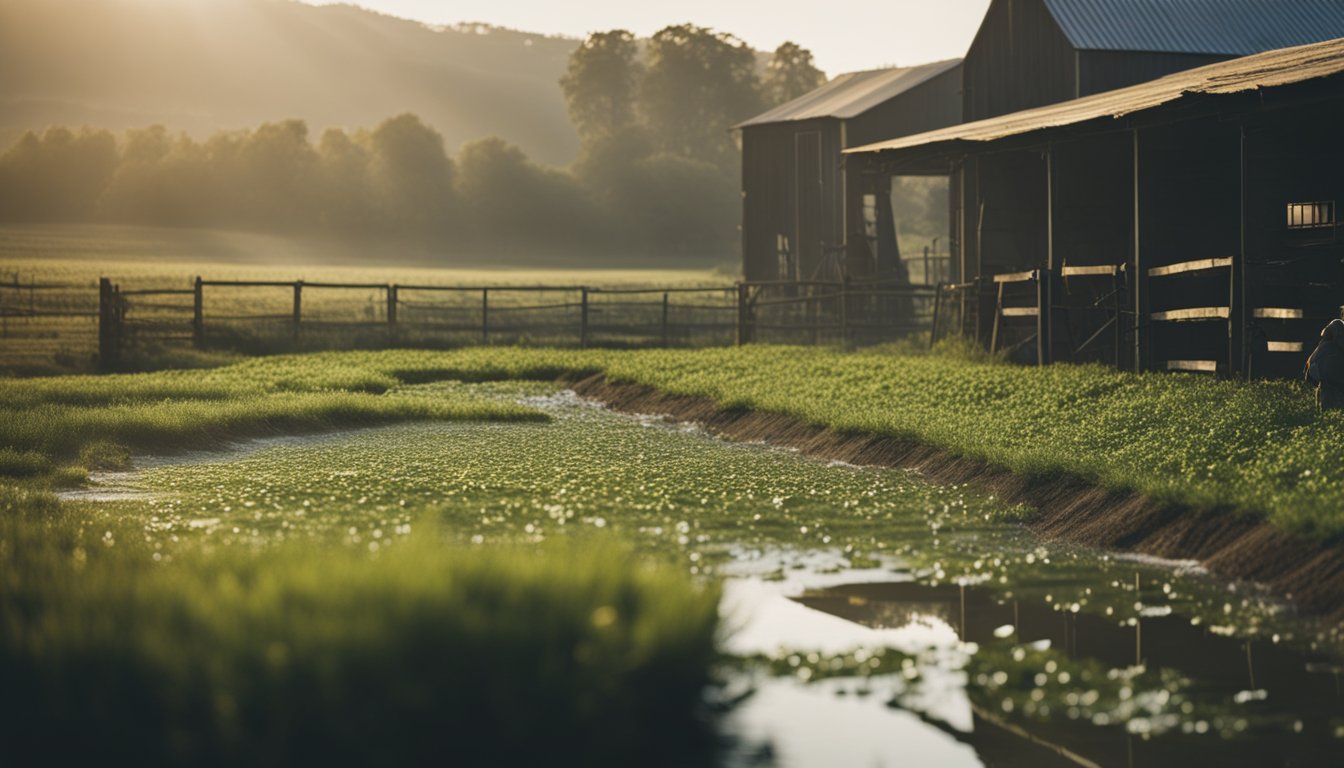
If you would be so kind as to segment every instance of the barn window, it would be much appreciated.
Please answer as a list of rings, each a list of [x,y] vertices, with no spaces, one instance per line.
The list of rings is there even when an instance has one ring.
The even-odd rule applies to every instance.
[[[1336,224],[1335,205],[1334,201],[1288,203],[1287,208],[1287,224],[1289,229],[1307,229],[1327,227],[1332,227]]]

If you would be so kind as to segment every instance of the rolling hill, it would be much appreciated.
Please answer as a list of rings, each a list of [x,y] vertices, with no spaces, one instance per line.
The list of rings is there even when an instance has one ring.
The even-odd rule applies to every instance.
[[[0,145],[7,146],[24,131],[54,124],[99,126],[115,130],[157,123],[200,136],[222,129],[253,127],[263,121],[302,117],[316,133],[326,127],[366,127],[397,113],[414,111],[443,134],[449,151],[467,141],[495,134],[523,148],[535,159],[554,164],[569,163],[577,149],[577,138],[569,122],[558,82],[577,41],[479,25],[435,28],[350,6],[309,6],[286,0],[0,0]]]

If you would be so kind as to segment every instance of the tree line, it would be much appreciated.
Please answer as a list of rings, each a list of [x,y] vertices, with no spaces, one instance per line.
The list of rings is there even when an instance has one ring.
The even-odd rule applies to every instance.
[[[611,252],[658,257],[732,255],[737,245],[739,151],[730,126],[764,109],[808,91],[825,81],[806,50],[787,42],[761,68],[756,52],[731,35],[691,25],[668,26],[643,43],[621,29],[592,35],[572,53],[562,87],[583,149],[568,169],[534,163],[521,149],[493,136],[466,144],[450,156],[439,133],[412,113],[391,117],[368,130],[327,129],[314,138],[304,120],[286,120],[197,139],[156,125],[115,135],[105,129],[56,127],[26,134],[0,157],[0,222],[87,222],[412,237],[452,250],[490,251]]]

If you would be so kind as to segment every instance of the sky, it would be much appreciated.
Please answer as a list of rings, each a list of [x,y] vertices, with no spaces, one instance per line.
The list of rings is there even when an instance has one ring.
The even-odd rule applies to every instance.
[[[383,0],[343,0],[381,12],[433,24],[480,22],[545,34],[583,37],[592,32],[622,27],[644,37],[669,24],[688,22],[732,33],[758,49],[771,50],[787,39],[813,51],[818,66],[831,76],[847,71],[916,64],[963,56],[989,4],[989,0],[886,0],[879,2],[801,2],[797,0],[678,0],[674,2],[647,0]],[[337,0],[306,0],[320,5]]]

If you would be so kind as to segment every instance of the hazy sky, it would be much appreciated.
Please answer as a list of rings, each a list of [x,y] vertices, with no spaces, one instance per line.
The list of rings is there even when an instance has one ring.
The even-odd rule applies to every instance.
[[[477,21],[534,32],[582,37],[590,32],[622,27],[644,37],[664,26],[685,21],[733,33],[759,49],[771,50],[784,40],[792,40],[812,50],[820,67],[832,76],[841,72],[892,65],[909,65],[964,55],[990,0],[886,0],[879,2],[798,2],[794,0],[678,0],[674,2],[650,2],[646,0],[388,0],[344,0],[389,14],[436,24]],[[306,0],[323,4],[336,0]]]

